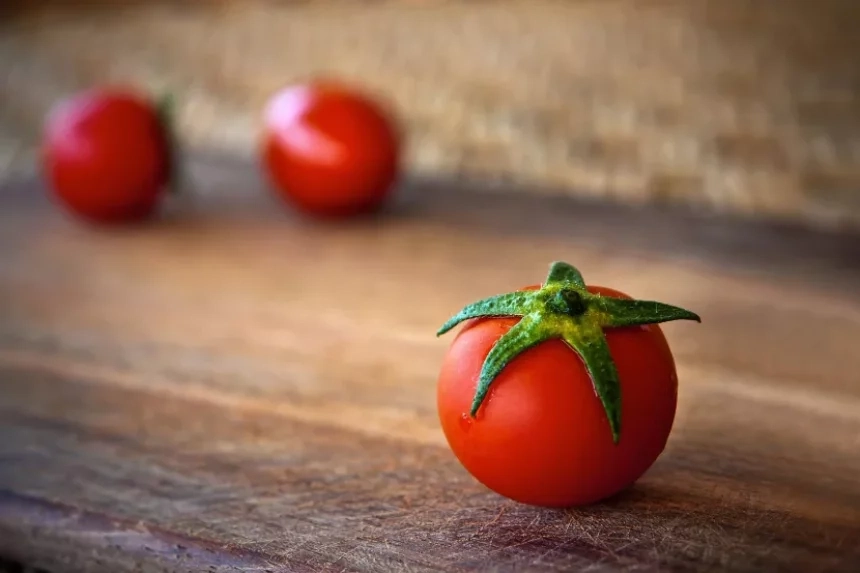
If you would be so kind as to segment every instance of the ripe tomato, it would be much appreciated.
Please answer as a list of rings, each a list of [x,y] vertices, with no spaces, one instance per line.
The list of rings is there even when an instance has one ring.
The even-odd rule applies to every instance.
[[[500,312],[498,308],[461,314],[466,322],[450,346],[442,364],[437,391],[438,412],[445,437],[459,461],[479,481],[496,492],[517,501],[534,505],[562,507],[593,503],[613,495],[633,484],[654,462],[664,449],[673,424],[677,399],[677,377],[672,353],[658,322],[683,318],[698,320],[694,314],[666,305],[662,308],[675,310],[675,317],[633,316],[633,311],[617,310],[628,315],[630,326],[601,328],[617,373],[617,386],[620,392],[619,429],[616,443],[607,415],[612,410],[603,406],[588,368],[573,346],[553,334],[556,320],[566,318],[545,307],[536,331],[542,339],[520,344],[496,376],[476,413],[473,400],[486,359],[505,334],[525,319],[507,314],[529,315],[529,308],[520,313]],[[588,306],[594,307],[594,320],[601,320],[608,299],[639,303],[615,289],[581,285],[586,310],[574,310],[571,315],[589,321]],[[584,330],[585,347],[601,335]],[[529,287],[517,292],[538,295],[542,287]],[[579,326],[574,325],[561,331],[574,333]]]
[[[131,91],[118,88],[105,88],[87,91],[62,101],[51,110],[44,129],[42,148],[42,168],[55,199],[77,216],[94,223],[117,223],[143,220],[154,212],[168,184],[170,173],[170,136],[163,116],[153,104]]]
[[[392,118],[383,108],[368,96],[346,86],[322,82],[288,87],[272,96],[265,110],[263,140],[263,165],[279,197],[308,214],[321,217],[341,217],[372,211],[380,207],[391,191],[400,167],[400,140]]]

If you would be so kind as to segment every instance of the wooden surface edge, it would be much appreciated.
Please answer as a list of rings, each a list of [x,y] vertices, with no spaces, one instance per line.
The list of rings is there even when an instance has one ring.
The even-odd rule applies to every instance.
[[[453,229],[475,228],[492,235],[534,234],[533,220],[543,220],[538,237],[564,237],[570,240],[599,239],[602,244],[623,245],[634,254],[660,255],[677,260],[696,261],[703,258],[730,270],[797,274],[797,270],[836,272],[860,279],[860,229],[849,227],[834,228],[766,216],[752,216],[734,212],[704,210],[688,205],[656,203],[631,204],[608,197],[594,197],[566,194],[554,187],[527,180],[496,180],[453,173],[413,170],[404,174],[388,204],[376,215],[343,224],[347,226],[381,223],[401,222],[440,223]],[[184,149],[188,188],[182,201],[169,202],[162,222],[171,227],[184,224],[195,226],[250,217],[283,218],[285,223],[315,226],[276,199],[251,155],[238,153],[232,149],[209,145],[189,145]],[[54,209],[36,165],[24,170],[0,178],[0,195],[15,203],[16,214]],[[237,188],[251,193],[236,195]],[[522,192],[523,188],[536,189],[532,192]]]
[[[83,510],[63,504],[0,489],[0,557],[33,567],[43,568],[50,572],[70,573],[111,570],[120,573],[126,571],[205,571],[213,573],[224,571],[250,571],[271,573],[285,571],[304,571],[304,569],[288,568],[272,563],[262,555],[237,548],[226,548],[206,540],[183,536],[165,531],[147,524],[117,519],[107,515]]]

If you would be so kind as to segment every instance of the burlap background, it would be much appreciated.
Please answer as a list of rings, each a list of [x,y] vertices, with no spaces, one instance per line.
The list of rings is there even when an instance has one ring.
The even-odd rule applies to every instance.
[[[129,2],[130,10],[85,11],[55,0],[66,9],[39,8],[20,16],[5,15],[0,34],[0,171],[28,169],[42,114],[57,96],[106,78],[130,80],[156,88],[169,87],[178,93],[180,128],[188,144],[225,148],[247,156],[253,152],[259,109],[268,94],[283,83],[323,72],[358,81],[388,97],[400,112],[411,139],[408,157],[412,169],[529,182],[528,192],[565,193],[605,197],[624,202],[667,202],[828,227],[860,227],[860,3],[855,0],[687,0],[320,1]]]

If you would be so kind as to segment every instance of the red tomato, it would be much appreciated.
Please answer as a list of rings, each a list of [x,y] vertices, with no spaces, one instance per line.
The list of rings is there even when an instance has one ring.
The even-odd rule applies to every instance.
[[[475,418],[468,416],[483,362],[499,338],[520,321],[515,317],[473,319],[465,323],[446,354],[438,382],[438,409],[443,431],[456,457],[475,478],[494,491],[514,500],[534,505],[564,507],[591,503],[607,498],[630,486],[651,466],[663,450],[673,424],[677,399],[677,379],[672,352],[658,324],[603,329],[618,375],[622,395],[621,412],[623,427],[618,444],[614,443],[605,412],[579,355],[561,339],[549,340],[534,346],[515,357],[497,376]],[[586,291],[609,297],[631,299],[627,295],[609,288],[589,286]]]
[[[263,142],[263,164],[279,197],[308,214],[323,217],[340,217],[372,211],[379,208],[391,191],[399,171],[400,141],[392,118],[371,98],[347,87],[328,82],[287,87],[271,97],[265,110]]]
[[[79,94],[61,102],[52,110],[46,122],[42,147],[42,165],[46,178],[55,198],[70,211],[86,220],[99,223],[114,223],[138,221],[149,217],[156,209],[168,183],[170,167],[169,135],[155,106],[134,93],[120,89],[96,89]]]

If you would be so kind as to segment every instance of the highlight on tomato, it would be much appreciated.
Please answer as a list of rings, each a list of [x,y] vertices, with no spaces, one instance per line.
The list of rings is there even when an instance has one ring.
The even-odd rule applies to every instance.
[[[471,303],[444,324],[436,335],[442,335],[464,322],[444,357],[437,385],[437,406],[443,432],[456,458],[481,483],[501,495],[526,504],[551,507],[569,507],[594,503],[612,496],[629,487],[649,469],[665,448],[675,417],[678,381],[672,351],[658,323],[677,320],[701,321],[693,312],[659,302],[636,300],[619,291],[607,287],[587,285],[578,270],[565,262],[554,262],[544,283]]]
[[[265,108],[261,146],[262,167],[279,199],[307,215],[318,218],[345,218],[378,210],[392,193],[401,169],[401,137],[392,111],[375,98],[353,86],[331,81],[319,81],[303,84],[289,85],[272,95]]]
[[[128,87],[97,87],[75,94],[56,103],[50,111],[44,125],[41,148],[41,167],[45,181],[53,198],[68,212],[80,219],[96,224],[118,224],[144,221],[154,215],[173,182],[174,139],[171,124],[172,100],[167,96],[155,101]]]

